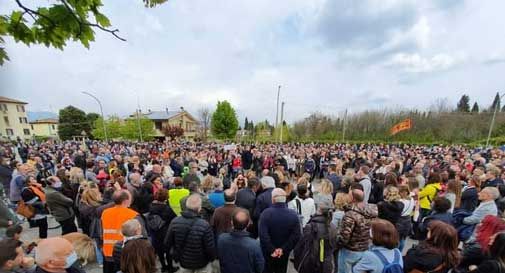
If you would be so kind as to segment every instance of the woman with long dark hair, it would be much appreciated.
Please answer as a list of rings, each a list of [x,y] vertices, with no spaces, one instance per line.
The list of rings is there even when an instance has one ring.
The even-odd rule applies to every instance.
[[[157,272],[156,263],[156,259],[155,252],[148,240],[140,240],[132,240],[128,242],[125,246],[122,251],[121,256],[120,268],[122,273],[153,273]]]
[[[456,229],[453,226],[437,220],[429,222],[427,239],[409,250],[404,258],[404,272],[410,272],[414,270],[425,272],[446,272],[459,264],[460,256],[458,249],[458,237]]]

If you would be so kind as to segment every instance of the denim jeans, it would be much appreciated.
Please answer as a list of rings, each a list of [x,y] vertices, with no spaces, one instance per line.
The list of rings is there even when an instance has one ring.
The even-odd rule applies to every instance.
[[[403,250],[405,246],[406,239],[404,238],[402,239],[400,239],[398,249],[401,251],[399,252],[403,252]]]
[[[103,254],[101,250],[98,246],[96,242],[94,242],[95,249],[96,253],[96,260],[99,265],[103,265],[104,261]]]
[[[361,259],[364,252],[352,251],[345,248],[343,248],[339,250],[338,259],[338,272],[341,273],[347,273],[352,272],[352,270],[353,266],[357,264],[360,259]]]

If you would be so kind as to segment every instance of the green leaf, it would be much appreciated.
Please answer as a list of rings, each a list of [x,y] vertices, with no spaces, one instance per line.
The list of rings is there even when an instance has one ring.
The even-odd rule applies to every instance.
[[[107,27],[111,26],[111,24],[108,18],[104,15],[98,12],[96,14],[95,12],[95,17],[98,24],[103,27]]]

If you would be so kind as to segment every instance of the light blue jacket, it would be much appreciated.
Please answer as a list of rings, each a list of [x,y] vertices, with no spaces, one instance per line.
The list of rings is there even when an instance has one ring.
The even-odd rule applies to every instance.
[[[463,223],[469,225],[476,224],[480,223],[485,216],[490,215],[496,216],[498,213],[497,207],[495,202],[493,201],[489,201],[485,202],[481,202],[479,206],[475,209],[471,216],[469,216],[463,219]]]
[[[382,273],[383,269],[383,264],[377,255],[372,252],[372,250],[377,250],[386,258],[388,262],[392,263],[394,259],[395,252],[399,253],[399,263],[403,268],[403,263],[402,256],[400,252],[397,248],[393,249],[388,249],[384,247],[372,245],[368,251],[364,252],[362,258],[358,262],[353,268],[353,273],[361,273],[365,272],[372,273]]]

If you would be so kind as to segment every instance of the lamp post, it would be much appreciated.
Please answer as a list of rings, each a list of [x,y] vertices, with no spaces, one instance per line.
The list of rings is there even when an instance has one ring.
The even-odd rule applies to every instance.
[[[108,142],[107,132],[105,122],[105,118],[103,112],[103,108],[101,103],[99,99],[90,93],[83,91],[82,93],[87,95],[91,97],[96,100],[99,105],[103,122],[103,126],[104,134],[106,142]]]
[[[498,111],[498,106],[500,103],[502,99],[505,95],[505,93],[500,96],[498,102],[495,104],[494,111],[490,126],[486,143],[486,148],[490,147],[489,146],[490,139],[494,125],[497,111]]]
[[[135,91],[137,98],[137,108],[136,112],[137,120],[138,130],[139,132],[140,142],[143,142],[142,132],[140,118],[141,111],[140,106],[138,93],[139,92]]]

